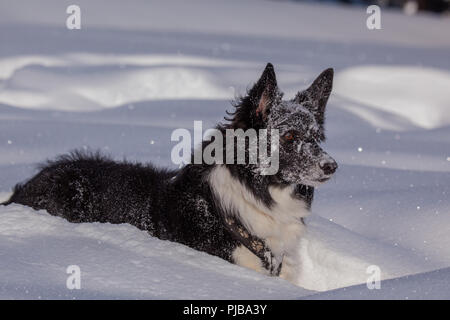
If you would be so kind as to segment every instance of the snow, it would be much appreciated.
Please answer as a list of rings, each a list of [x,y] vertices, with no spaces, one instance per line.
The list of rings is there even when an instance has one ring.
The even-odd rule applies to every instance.
[[[253,296],[257,299],[270,299],[274,293],[277,298],[295,298],[307,292],[279,278],[270,278],[243,268],[224,262],[219,258],[195,251],[185,246],[149,237],[147,233],[125,224],[117,225],[95,223],[91,224],[71,224],[61,218],[50,217],[46,212],[34,212],[29,208],[15,206],[1,215],[2,221],[0,228],[0,248],[2,255],[0,262],[0,299],[35,299],[110,299],[130,298],[161,299],[207,299],[213,297],[217,299],[246,299],[249,291],[254,291]],[[81,290],[67,290],[66,285],[66,268],[70,265],[79,265],[81,272]],[[224,288],[217,292],[218,287]],[[15,265],[20,268],[10,268]]]
[[[76,148],[99,149],[119,160],[150,161],[158,165],[176,167],[170,162],[171,134],[175,128],[193,129],[193,120],[203,120],[204,130],[221,120],[233,97],[244,92],[259,76],[268,61],[274,64],[279,84],[287,98],[306,87],[320,72],[329,67],[335,68],[335,87],[328,105],[326,122],[327,140],[324,148],[341,166],[333,180],[317,189],[306,234],[300,245],[301,262],[296,286],[283,280],[264,276],[178,244],[156,239],[128,225],[92,224],[71,224],[62,219],[18,205],[0,208],[0,298],[18,299],[127,298],[261,299],[414,298],[450,298],[450,160],[450,111],[449,107],[450,59],[449,19],[426,15],[408,16],[382,10],[382,30],[369,31],[365,26],[365,8],[283,1],[181,1],[137,1],[126,7],[119,1],[77,1],[82,11],[82,30],[66,30],[65,25],[67,3],[60,1],[6,1],[0,3],[0,162],[0,200],[7,198],[14,184],[36,173],[36,164]],[[81,290],[67,290],[68,265],[79,265],[81,270]],[[381,290],[367,288],[367,268],[372,265],[381,268]]]
[[[38,109],[51,109],[77,111],[88,111],[106,108],[111,108],[143,100],[180,99],[227,99],[230,95],[230,90],[218,87],[209,73],[192,68],[198,66],[209,66],[208,61],[197,61],[188,57],[181,59],[168,57],[164,60],[157,56],[140,57],[131,55],[119,56],[114,59],[102,60],[101,56],[90,56],[74,54],[63,58],[57,58],[50,56],[25,56],[0,62],[0,72],[8,79],[0,95],[0,103],[13,104],[21,108]],[[85,72],[75,74],[70,71],[74,68],[92,67]],[[101,67],[109,69],[99,74],[96,69]],[[162,64],[167,67],[157,67]],[[123,63],[127,66],[124,71]],[[132,61],[137,63],[128,63]]]
[[[448,300],[450,296],[448,289],[450,285],[450,268],[446,268],[424,273],[416,274],[388,280],[382,281],[380,290],[367,290],[366,284],[343,288],[316,294],[306,297],[308,299],[371,299],[387,300],[393,298],[406,300],[410,299],[414,300],[421,299]]]
[[[401,131],[415,127],[428,129],[432,129],[450,125],[450,115],[447,110],[450,99],[450,73],[433,68],[404,66],[384,66],[376,65],[351,68],[342,71],[336,79],[335,94],[348,100],[365,105],[367,110],[356,107],[347,107],[350,112],[358,113],[361,117],[376,126],[386,129]],[[403,120],[403,125],[395,126],[391,123],[387,124],[383,120],[369,114],[372,109],[383,111],[392,116],[396,115],[408,121],[409,127]]]

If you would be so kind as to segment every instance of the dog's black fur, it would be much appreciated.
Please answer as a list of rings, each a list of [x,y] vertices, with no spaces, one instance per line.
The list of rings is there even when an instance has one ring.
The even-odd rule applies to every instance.
[[[217,212],[211,191],[204,179],[211,167],[199,165],[188,165],[178,172],[158,169],[150,165],[143,165],[126,162],[118,163],[98,154],[75,151],[69,155],[60,156],[56,161],[48,162],[36,176],[23,185],[17,185],[11,198],[6,204],[15,203],[26,205],[38,210],[46,209],[50,214],[63,217],[73,223],[90,222],[129,223],[161,239],[179,242],[231,261],[231,251],[238,243],[223,225],[222,216]]]
[[[18,203],[37,209],[46,209],[51,215],[59,216],[76,223],[90,222],[128,223],[140,229],[148,231],[150,235],[166,240],[175,241],[233,262],[232,251],[245,242],[236,231],[240,228],[245,228],[240,221],[223,223],[228,213],[220,204],[208,180],[210,173],[218,165],[196,164],[189,164],[178,170],[157,169],[151,165],[144,165],[127,162],[118,163],[100,154],[75,151],[71,154],[62,156],[43,165],[40,172],[26,183],[17,185],[11,197],[5,204]],[[217,128],[223,132],[227,128],[266,128],[268,110],[259,110],[262,97],[268,97],[268,104],[276,104],[279,98],[273,67],[268,64],[261,78],[245,96],[237,102],[235,111],[227,123],[220,124]],[[256,175],[249,165],[226,165],[232,176],[243,184],[255,197],[269,208],[274,204],[268,187],[272,185],[283,187],[292,183],[279,175],[267,176]],[[317,98],[320,129],[314,139],[323,140],[323,113],[331,88],[332,70],[330,69],[317,78],[326,84],[321,96]],[[314,187],[297,181],[294,196],[303,200],[309,209],[313,198]],[[264,261],[264,254],[253,248],[251,243],[243,244]],[[299,104],[304,102],[310,95],[304,93],[297,98]],[[265,239],[260,239],[255,235],[251,235],[255,245],[259,241],[264,244]],[[268,269],[274,269],[269,260],[263,265]],[[315,104],[311,102],[311,108],[315,108]]]

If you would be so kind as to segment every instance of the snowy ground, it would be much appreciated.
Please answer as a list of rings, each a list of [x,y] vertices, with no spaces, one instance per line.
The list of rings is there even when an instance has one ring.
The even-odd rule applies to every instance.
[[[118,159],[151,161],[161,166],[170,166],[171,133],[174,128],[193,128],[193,120],[203,120],[205,127],[219,121],[235,95],[242,93],[257,78],[268,61],[275,65],[280,87],[290,96],[307,85],[323,68],[334,67],[336,72],[335,89],[328,106],[326,150],[338,160],[340,167],[335,179],[317,190],[312,215],[307,221],[309,231],[301,244],[302,265],[299,270],[298,287],[283,280],[266,277],[180,245],[155,239],[128,225],[76,224],[17,205],[0,209],[0,298],[210,298],[214,299],[377,298],[450,298],[450,42],[450,19],[425,15],[408,17],[395,12],[382,12],[382,30],[369,31],[365,26],[365,8],[309,4],[285,1],[236,0],[220,1],[135,1],[126,6],[120,1],[76,1],[82,12],[82,30],[65,29],[66,9],[71,1],[17,1],[3,0],[0,6],[0,200],[7,198],[13,185],[36,173],[35,164],[76,148],[98,148]],[[70,265],[79,265],[82,273],[82,290],[66,290],[66,268]],[[368,290],[366,268],[371,265],[380,266],[383,281],[380,290]]]

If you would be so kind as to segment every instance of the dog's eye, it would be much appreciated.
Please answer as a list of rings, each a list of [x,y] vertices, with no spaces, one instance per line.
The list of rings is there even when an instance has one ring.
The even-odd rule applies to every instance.
[[[294,139],[294,134],[291,132],[287,132],[289,133],[286,133],[283,137],[284,140],[290,142],[292,142]]]

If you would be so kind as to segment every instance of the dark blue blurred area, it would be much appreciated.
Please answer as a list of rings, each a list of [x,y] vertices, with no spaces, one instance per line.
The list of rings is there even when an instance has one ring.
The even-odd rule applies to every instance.
[[[438,13],[444,13],[450,11],[450,0],[308,0],[311,2],[333,2],[345,4],[350,5],[368,5],[373,4],[377,5],[381,7],[394,7],[403,9],[407,14],[413,14],[419,11],[426,11]],[[292,0],[295,1],[305,1],[303,0]]]

